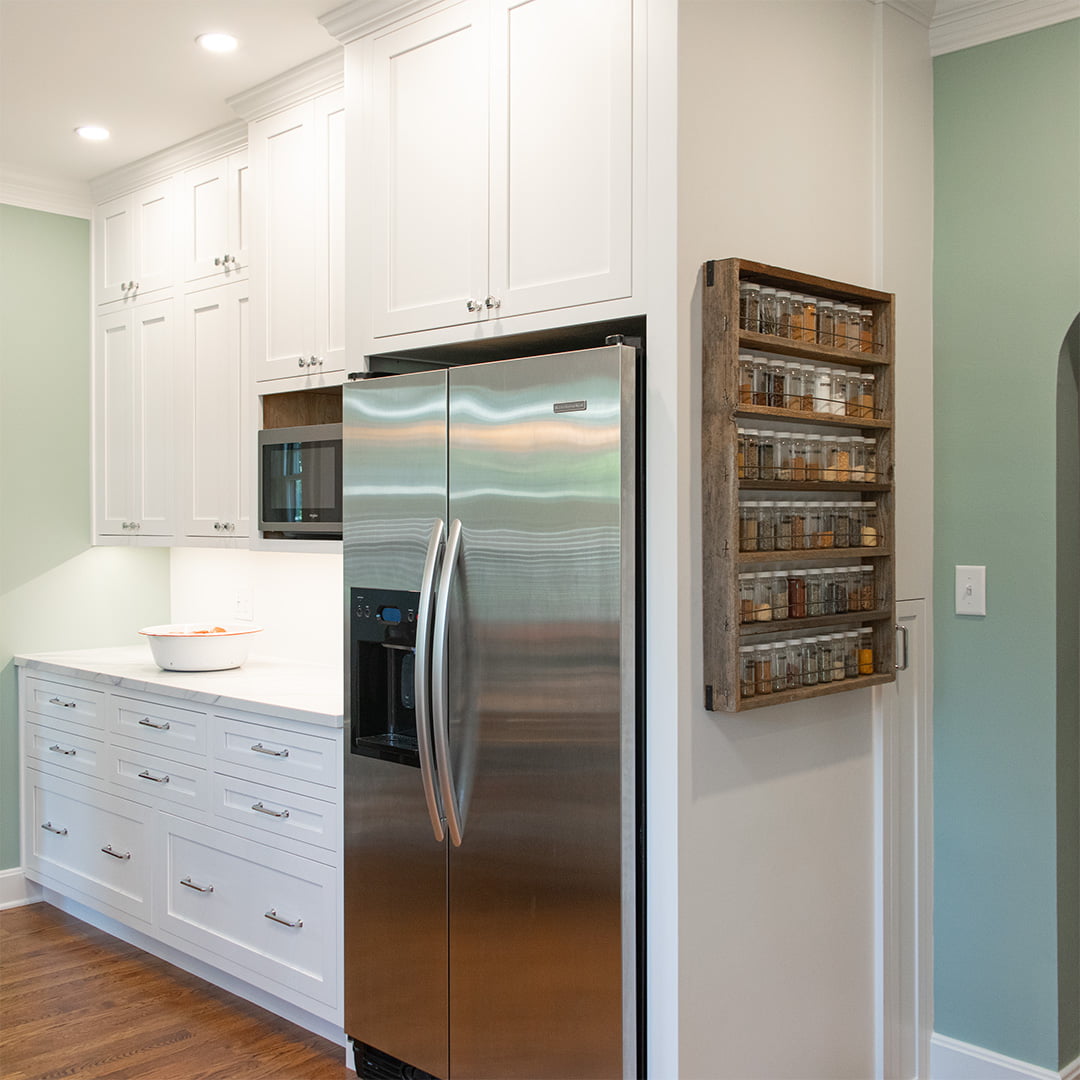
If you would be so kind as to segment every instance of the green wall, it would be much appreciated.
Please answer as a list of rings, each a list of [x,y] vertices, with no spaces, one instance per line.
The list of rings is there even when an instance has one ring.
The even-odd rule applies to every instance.
[[[1076,715],[1069,716],[1069,673],[1062,672],[1063,714],[1059,713],[1058,634],[1075,634],[1075,620],[1057,620],[1057,401],[1059,358],[1065,334],[1080,308],[1080,21],[1075,20],[936,58],[935,65],[935,709],[935,1030],[1053,1070],[1074,1057],[1080,1038],[1080,1006],[1062,949],[1076,940],[1076,756],[1059,769],[1060,754],[1075,754]],[[953,614],[955,564],[986,564],[989,614],[983,619]]]
[[[14,653],[134,643],[138,627],[169,620],[168,549],[91,548],[90,461],[90,238],[87,220],[0,205],[0,870],[19,866],[18,733]]]

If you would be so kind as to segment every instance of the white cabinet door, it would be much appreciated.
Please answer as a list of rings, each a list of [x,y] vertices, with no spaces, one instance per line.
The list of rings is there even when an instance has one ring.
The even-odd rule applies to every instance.
[[[183,397],[186,407],[184,463],[182,469],[183,510],[182,527],[186,536],[230,537],[248,535],[246,457],[250,452],[244,390],[247,386],[250,345],[250,290],[247,282],[241,281],[185,296],[183,361]]]
[[[489,292],[499,303],[493,318],[622,298],[631,294],[632,67],[630,0],[492,0],[491,233]]]
[[[376,337],[477,321],[486,317],[482,301],[487,294],[488,0],[466,0],[448,9],[371,39],[369,56],[372,84],[370,150],[365,159],[372,171],[370,204],[363,213],[370,224],[373,327]]]
[[[96,528],[99,535],[169,537],[174,531],[173,415],[175,364],[175,343],[172,300],[164,300],[127,310],[112,312],[99,317],[95,363],[95,478]]]
[[[132,194],[118,198],[97,207],[94,218],[94,277],[96,301],[101,304],[122,300],[132,302],[142,295],[173,286],[176,277],[174,232],[175,228],[173,184],[171,179],[145,187]]]
[[[246,151],[235,153],[186,171],[179,179],[179,207],[181,247],[181,272],[184,282],[191,283],[216,278],[237,279],[248,276],[246,216],[248,171]]]
[[[314,103],[315,162],[316,169],[315,210],[316,247],[315,252],[314,346],[317,365],[313,371],[341,371],[345,366],[345,116],[343,91],[336,91],[317,98]]]
[[[315,208],[315,131],[313,102],[306,102],[251,124],[249,137],[254,215],[251,250],[254,295],[259,297],[257,316],[252,325],[253,362],[256,380],[281,378],[302,373],[298,362],[314,355],[316,225]]]

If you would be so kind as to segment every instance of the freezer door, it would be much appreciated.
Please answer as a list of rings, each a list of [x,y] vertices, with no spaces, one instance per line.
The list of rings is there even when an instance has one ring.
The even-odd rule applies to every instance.
[[[353,735],[372,728],[372,718],[351,715],[363,707],[363,687],[356,687],[361,704],[355,707],[347,604],[346,702],[350,705],[350,728],[345,767],[345,869],[344,873],[345,1029],[349,1035],[439,1077],[448,1076],[446,845],[435,840],[418,767],[353,753]],[[441,371],[373,380],[344,388],[344,501],[345,591],[396,590],[419,593],[433,523],[446,516],[447,429],[446,374]]]
[[[460,547],[448,594],[449,741],[461,838],[450,850],[450,1077],[458,1080],[613,1078],[634,1074],[633,1047],[634,705],[633,701],[634,465],[633,350],[615,347],[450,370],[450,521],[460,520]]]

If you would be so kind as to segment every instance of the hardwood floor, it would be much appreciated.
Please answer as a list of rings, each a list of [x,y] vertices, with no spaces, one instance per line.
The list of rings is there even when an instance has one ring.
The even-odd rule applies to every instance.
[[[348,1076],[342,1048],[43,903],[0,911],[0,1076],[5,1080],[61,1080],[68,1077],[119,1080],[341,1080]]]

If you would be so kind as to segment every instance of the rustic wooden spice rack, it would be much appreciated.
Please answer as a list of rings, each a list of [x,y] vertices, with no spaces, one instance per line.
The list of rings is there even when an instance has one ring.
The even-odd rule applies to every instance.
[[[705,706],[708,710],[732,712],[812,698],[895,681],[894,424],[894,295],[742,259],[711,260],[703,265],[702,310],[702,378],[703,622]],[[865,494],[878,508],[881,536],[879,547],[752,552],[739,552],[739,491],[789,491],[796,498],[804,492]],[[801,482],[738,478],[737,428],[742,421],[779,430],[834,430],[838,427],[877,439],[877,483]],[[833,566],[858,562],[874,565],[875,610],[771,622],[741,623],[738,573],[791,566]],[[871,627],[875,673],[744,697],[740,691],[739,646],[771,638],[797,638],[823,627],[840,631]],[[875,373],[874,417],[835,415],[739,403],[738,356],[742,352],[852,369],[869,369]],[[872,311],[874,352],[862,352],[740,329],[739,282],[743,280],[860,306]]]

